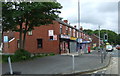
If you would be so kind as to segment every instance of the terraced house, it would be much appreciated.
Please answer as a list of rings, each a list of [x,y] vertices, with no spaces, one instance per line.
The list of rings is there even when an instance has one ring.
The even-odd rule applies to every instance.
[[[75,25],[74,27],[69,24],[67,20],[61,21],[63,20],[57,19],[54,21],[53,20],[53,24],[38,26],[40,27],[35,27],[34,30],[28,32],[26,38],[26,42],[25,47],[26,45],[25,49],[30,52],[33,53],[54,53],[58,54],[67,53],[71,53],[76,52],[81,49],[85,52],[87,51],[88,46],[90,46],[91,40],[90,36],[86,34],[82,31],[82,28],[78,29],[77,29]],[[3,50],[4,53],[14,53],[19,47],[19,33],[17,32],[11,31],[7,31],[9,32],[4,32],[3,35],[3,41],[4,45]]]

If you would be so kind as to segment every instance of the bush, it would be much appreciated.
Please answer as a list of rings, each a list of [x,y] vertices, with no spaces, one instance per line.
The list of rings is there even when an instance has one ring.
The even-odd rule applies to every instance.
[[[54,53],[50,53],[50,56],[54,56],[55,54]]]
[[[16,50],[14,57],[14,59],[15,61],[26,60],[30,58],[31,57],[31,53],[30,53],[27,51],[23,49],[20,49]]]
[[[2,55],[2,62],[8,62],[8,57],[10,57],[12,62],[14,61],[14,55]]]

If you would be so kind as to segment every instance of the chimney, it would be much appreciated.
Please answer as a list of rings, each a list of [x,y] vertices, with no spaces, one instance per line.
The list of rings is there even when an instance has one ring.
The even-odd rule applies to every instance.
[[[64,20],[65,23],[68,23],[68,20]]]
[[[76,25],[73,27],[76,28]]]
[[[83,29],[81,25],[80,29],[82,32]]]

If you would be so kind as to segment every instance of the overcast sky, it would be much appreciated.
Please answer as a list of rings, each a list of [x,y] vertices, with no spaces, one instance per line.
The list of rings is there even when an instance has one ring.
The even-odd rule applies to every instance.
[[[108,29],[113,31],[118,32],[118,0],[80,0],[80,25],[85,29],[90,29],[94,30],[98,29],[99,24],[101,27],[101,29]],[[78,0],[56,0],[64,7],[61,10],[62,13],[59,16],[63,18],[63,20],[68,19],[66,20],[70,20],[69,21],[72,26],[77,25],[78,25]]]

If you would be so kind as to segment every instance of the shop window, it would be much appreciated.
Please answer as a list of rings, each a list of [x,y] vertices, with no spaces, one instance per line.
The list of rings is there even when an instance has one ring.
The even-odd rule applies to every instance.
[[[44,40],[40,39],[37,39],[37,46],[38,48],[42,48],[42,41]]]
[[[32,35],[32,31],[28,31],[28,35]]]

